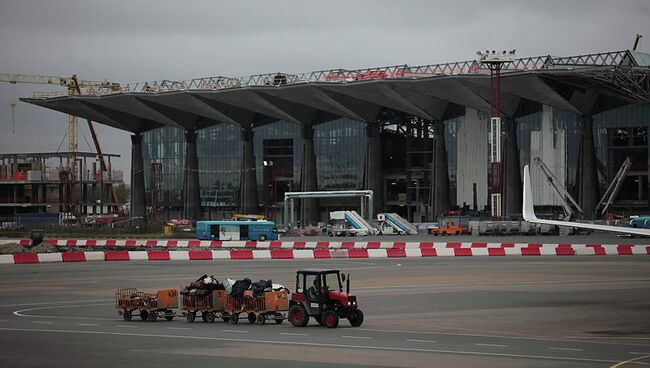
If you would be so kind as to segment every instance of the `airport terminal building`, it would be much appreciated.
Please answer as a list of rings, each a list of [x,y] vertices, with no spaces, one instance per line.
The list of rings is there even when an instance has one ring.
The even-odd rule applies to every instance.
[[[550,213],[561,209],[560,199],[534,161],[538,157],[576,199],[589,218],[627,157],[631,161],[610,212],[650,213],[648,129],[650,122],[650,55],[634,51],[621,51],[563,57],[546,56],[516,59],[503,66],[501,78],[501,145],[495,148],[489,139],[492,81],[489,70],[476,61],[420,66],[397,66],[359,70],[334,69],[297,75],[276,73],[239,78],[205,78],[184,82],[167,81],[123,86],[121,91],[93,91],[94,95],[22,100],[132,132],[132,206],[134,215],[164,218],[221,219],[238,212],[263,214],[279,223],[284,223],[284,192],[297,191],[364,189],[373,190],[375,211],[396,212],[413,222],[431,221],[447,210],[462,208],[489,212],[493,182],[500,182],[504,215],[519,219],[521,212],[521,174],[524,165],[531,165],[535,203]],[[294,209],[304,224],[327,220],[328,211],[358,208],[358,199],[311,199]],[[499,149],[503,160],[497,175],[490,167],[490,153]]]

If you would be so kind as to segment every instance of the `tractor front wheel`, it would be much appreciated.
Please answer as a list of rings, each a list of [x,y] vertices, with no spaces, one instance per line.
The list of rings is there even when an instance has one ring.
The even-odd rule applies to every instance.
[[[289,313],[289,320],[293,326],[298,327],[305,327],[308,323],[308,318],[307,312],[304,306],[300,304],[296,304],[290,308]]]
[[[348,320],[351,326],[356,327],[360,327],[364,320],[364,315],[362,311],[359,309],[355,309],[348,312]]]
[[[331,310],[326,310],[323,314],[321,318],[325,326],[329,328],[335,328],[338,326],[339,322],[339,317],[335,311]]]

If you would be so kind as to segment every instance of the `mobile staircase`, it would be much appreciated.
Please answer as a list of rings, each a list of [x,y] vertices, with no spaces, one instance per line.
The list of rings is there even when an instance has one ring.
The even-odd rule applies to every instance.
[[[414,225],[410,223],[405,219],[396,213],[384,213],[383,215],[385,222],[393,228],[399,233],[402,233],[410,235],[417,235],[417,229]]]

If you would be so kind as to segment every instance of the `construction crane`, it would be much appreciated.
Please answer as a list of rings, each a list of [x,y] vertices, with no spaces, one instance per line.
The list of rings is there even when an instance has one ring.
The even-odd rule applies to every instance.
[[[565,213],[565,220],[569,221],[571,219],[582,217],[583,213],[582,209],[571,195],[560,182],[544,162],[539,157],[535,157],[534,162],[546,177],[549,183],[553,188],[557,194],[560,200]]]
[[[629,169],[631,168],[632,164],[630,157],[626,157],[626,158],[612,181],[608,187],[605,193],[600,200],[595,210],[596,213],[600,212],[600,215],[605,215],[610,206],[613,202],[617,195]]]
[[[87,93],[94,94],[102,90],[108,90],[113,92],[120,91],[121,87],[119,83],[104,81],[94,81],[78,80],[77,75],[67,76],[22,75],[20,74],[0,74],[0,82],[6,82],[12,84],[19,84],[59,85],[66,88],[68,95],[82,95],[82,89]],[[69,171],[76,174],[76,154],[78,151],[78,117],[69,114],[67,135],[68,139],[68,151],[73,156],[68,160]],[[91,133],[102,171],[108,173],[108,166],[106,162],[94,128],[91,120],[87,120],[88,126]],[[117,202],[115,191],[113,189],[112,194],[112,202]],[[39,93],[34,94],[44,96],[49,94]]]

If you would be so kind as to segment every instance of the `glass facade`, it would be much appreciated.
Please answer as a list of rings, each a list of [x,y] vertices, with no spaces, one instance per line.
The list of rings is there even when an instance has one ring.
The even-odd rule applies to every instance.
[[[347,189],[362,189],[364,185],[364,174],[367,146],[366,123],[350,119],[339,119],[317,125],[314,134],[314,148],[316,157],[317,173],[318,190]]]

